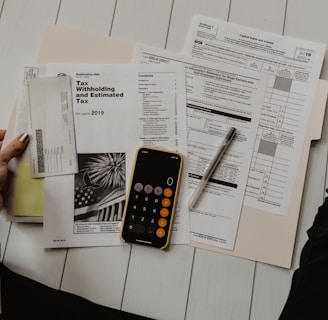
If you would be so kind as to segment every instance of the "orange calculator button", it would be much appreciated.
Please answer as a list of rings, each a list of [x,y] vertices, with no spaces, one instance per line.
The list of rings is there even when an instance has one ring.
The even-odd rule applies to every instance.
[[[158,228],[156,231],[156,233],[157,237],[161,238],[165,236],[165,230],[162,228]]]
[[[171,197],[173,193],[172,189],[170,188],[165,188],[163,194],[164,192],[164,196],[167,197]]]
[[[169,207],[171,204],[171,200],[167,198],[164,198],[162,201],[163,208],[164,207]]]
[[[158,221],[158,226],[162,227],[162,228],[166,227],[167,223],[167,220],[164,218],[160,218]]]
[[[160,211],[160,215],[165,218],[166,217],[169,215],[169,210],[166,208],[162,208]]]

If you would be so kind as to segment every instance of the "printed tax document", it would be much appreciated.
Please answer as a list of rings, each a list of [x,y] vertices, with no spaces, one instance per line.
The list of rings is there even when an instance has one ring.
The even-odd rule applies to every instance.
[[[176,54],[163,50],[137,45],[134,58],[136,62],[164,64],[169,65],[179,63],[185,66],[186,72],[187,104],[189,183],[191,195],[194,191],[224,138],[231,127],[235,127],[237,131],[236,135],[201,195],[194,209],[190,211],[191,240],[231,250],[233,250],[249,171],[259,118],[267,76],[237,68],[208,64],[194,58]]]
[[[198,15],[194,15],[184,51],[188,54],[208,62],[217,62],[237,66],[245,69],[268,75],[269,79],[266,87],[265,98],[262,108],[255,146],[246,190],[245,205],[276,214],[286,216],[288,213],[302,150],[310,118],[310,114],[326,48],[325,45],[273,34],[224,22]]]
[[[181,152],[187,158],[187,133],[185,103],[185,75],[183,66],[109,65],[47,65],[47,76],[65,74],[71,77],[77,148],[79,165],[79,173],[75,175],[52,177],[45,177],[45,206],[44,225],[45,247],[99,246],[104,245],[121,245],[119,234],[126,194],[136,150],[143,145],[158,147]],[[187,212],[188,188],[187,176],[182,180],[171,243],[182,244],[189,243],[189,216]]]

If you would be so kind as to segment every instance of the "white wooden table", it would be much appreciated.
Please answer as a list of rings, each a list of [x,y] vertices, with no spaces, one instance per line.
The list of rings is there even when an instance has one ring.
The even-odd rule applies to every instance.
[[[103,305],[159,319],[234,319],[269,320],[278,318],[289,290],[292,271],[264,264],[180,245],[173,246],[169,252],[160,252],[138,246],[69,249],[45,250],[42,245],[42,226],[29,224],[11,224],[0,219],[1,259],[13,270],[52,287],[77,294]],[[131,0],[0,0],[0,129],[7,126],[13,104],[19,88],[23,67],[28,63],[35,62],[46,25],[55,23],[101,34],[117,36],[175,51],[181,51],[192,15],[198,13],[280,34],[328,43],[328,2],[323,0]],[[318,206],[322,203],[327,185],[326,173],[328,142],[328,126],[325,120],[322,139],[312,144],[308,167],[294,257],[293,269],[297,267],[301,248],[306,240],[306,230],[310,227]],[[322,79],[328,78],[327,64],[322,71]]]

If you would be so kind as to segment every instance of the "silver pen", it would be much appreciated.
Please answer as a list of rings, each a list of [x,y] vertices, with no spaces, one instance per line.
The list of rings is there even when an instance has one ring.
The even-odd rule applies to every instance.
[[[223,141],[215,155],[201,179],[199,183],[193,193],[189,201],[188,205],[190,209],[194,208],[196,203],[206,184],[212,175],[224,154],[234,137],[236,132],[236,128],[232,127],[231,127],[225,137]]]

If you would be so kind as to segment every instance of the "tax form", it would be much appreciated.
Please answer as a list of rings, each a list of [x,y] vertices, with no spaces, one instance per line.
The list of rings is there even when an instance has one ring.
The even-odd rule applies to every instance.
[[[267,76],[233,67],[205,63],[196,59],[159,49],[136,45],[134,57],[134,62],[164,64],[169,65],[178,63],[185,66],[186,73],[188,142],[189,188],[193,192],[225,136],[231,126],[237,128],[237,134],[222,159],[218,167],[201,195],[195,209],[190,211],[190,218],[191,240],[231,250],[234,246],[246,185],[256,134],[256,130],[259,122],[260,109],[263,102],[265,85]]]
[[[286,216],[289,208],[307,128],[315,92],[326,48],[323,44],[285,37],[220,21],[195,14],[186,43],[185,52],[204,61],[223,63],[227,65],[239,66],[245,70],[249,70],[268,75],[268,80],[265,92],[265,99],[261,111],[260,121],[253,153],[251,168],[247,183],[245,205],[279,215]]]
[[[79,173],[75,175],[45,178],[45,202],[44,233],[45,247],[64,247],[121,245],[119,234],[126,194],[136,150],[143,145],[163,148],[180,152],[187,158],[187,135],[185,102],[185,75],[183,66],[176,65],[168,66],[124,65],[47,65],[47,75],[65,74],[71,77],[77,148],[79,165]],[[175,244],[185,244],[190,242],[189,231],[189,216],[187,212],[188,189],[187,178],[182,180],[173,228],[171,242]]]

